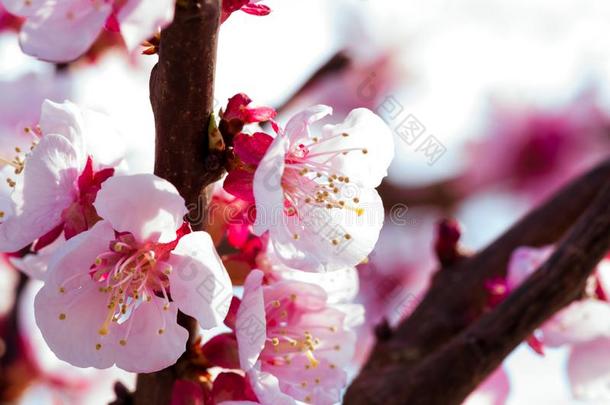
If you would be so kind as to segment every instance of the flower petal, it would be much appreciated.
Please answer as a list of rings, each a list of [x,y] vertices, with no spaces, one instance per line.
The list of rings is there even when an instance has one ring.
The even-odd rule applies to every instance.
[[[20,43],[24,52],[28,54],[50,62],[66,62],[74,60],[86,52],[97,38],[112,10],[112,4],[108,2],[70,1],[63,1],[59,2],[49,2],[34,15],[27,19],[21,30],[20,37]]]
[[[178,308],[174,303],[170,303],[168,310],[163,309],[165,303],[162,298],[154,297],[150,302],[144,301],[132,312],[133,322],[130,326],[131,319],[126,320],[115,334],[116,343],[116,363],[118,367],[127,371],[138,373],[147,373],[157,371],[174,364],[185,350],[189,332],[177,323],[177,314]],[[124,339],[126,343],[122,345],[118,344],[120,339]]]
[[[251,369],[247,374],[248,378],[249,378],[253,389],[260,403],[265,405],[269,404],[278,405],[296,405],[297,403],[293,398],[285,394],[281,391],[278,379],[272,374],[255,369]]]
[[[248,276],[244,285],[244,294],[237,313],[236,326],[235,331],[238,343],[239,353],[241,368],[245,371],[251,370],[255,365],[261,352],[265,345],[266,337],[266,322],[265,307],[262,284],[263,274],[260,270],[253,270]]]
[[[328,162],[331,167],[330,172],[339,173],[345,176],[365,187],[377,187],[387,174],[387,170],[394,156],[394,141],[392,132],[388,125],[378,116],[368,109],[360,108],[352,111],[342,123],[335,125],[324,125],[320,145],[315,148],[315,154],[324,151],[352,150],[345,154],[339,154]],[[327,160],[326,156],[317,160]]]
[[[52,258],[46,274],[47,278],[43,287],[37,294],[34,305],[36,320],[45,340],[53,352],[61,359],[79,367],[88,367],[107,368],[114,364],[115,329],[111,328],[110,333],[105,336],[99,336],[99,329],[107,315],[107,295],[99,291],[99,287],[91,278],[88,273],[90,267],[99,253],[104,251],[114,234],[109,224],[102,221],[88,231],[78,235],[65,243]]]
[[[328,209],[324,206],[310,205],[301,208],[299,216],[284,217],[279,225],[272,228],[270,232],[270,240],[277,255],[285,264],[295,269],[318,272],[339,270],[348,267],[353,267],[363,261],[373,249],[377,241],[384,219],[384,211],[382,202],[376,190],[371,188],[355,188],[345,191],[346,195],[344,200],[349,201],[347,193],[357,195],[358,203],[352,207],[348,204],[342,209]]]
[[[593,341],[581,344],[575,345],[572,350],[568,359],[568,375],[570,382],[573,395],[577,399],[587,401],[600,401],[596,403],[608,403],[610,400],[610,338],[601,338]]]
[[[292,144],[301,139],[311,137],[309,126],[315,122],[320,120],[325,117],[332,114],[332,108],[325,105],[317,105],[308,108],[305,110],[298,113],[290,119],[286,125],[285,134]]]
[[[543,333],[543,342],[545,346],[556,347],[565,344],[581,343],[593,340],[600,337],[610,337],[610,306],[608,303],[592,299],[582,299],[584,300],[574,302],[555,315],[549,320],[542,325],[541,329]]]
[[[198,320],[202,327],[209,328],[222,325],[230,306],[232,295],[232,288],[231,281],[223,264],[214,247],[211,237],[205,232],[194,232],[182,237],[170,257],[169,263],[173,266],[173,270],[169,277],[172,298],[182,312],[192,316]]]
[[[145,40],[151,37],[162,28],[171,22],[174,16],[175,0],[156,0],[152,2],[144,0],[128,0],[120,10],[117,17],[120,22],[120,27],[122,35],[129,50],[134,50]]]
[[[76,196],[75,183],[78,177],[81,163],[77,152],[72,145],[66,138],[55,135],[50,135],[42,138],[38,145],[27,159],[22,181],[15,193],[15,198],[23,202],[16,214],[10,217],[0,225],[0,251],[11,252],[21,249],[50,231],[62,222],[61,215],[63,210],[73,202]]]
[[[254,175],[253,188],[257,214],[253,229],[254,233],[259,236],[272,227],[281,223],[283,214],[283,204],[284,198],[281,185],[282,177],[285,165],[284,159],[289,145],[287,140],[284,136],[278,135],[272,142],[260,163]]]
[[[176,237],[176,232],[180,227],[187,212],[184,200],[173,185],[167,181],[151,174],[140,174],[128,176],[114,176],[104,182],[98,194],[94,205],[99,215],[110,222],[115,230],[122,232],[131,232],[139,242],[153,241],[163,243],[172,242]]]

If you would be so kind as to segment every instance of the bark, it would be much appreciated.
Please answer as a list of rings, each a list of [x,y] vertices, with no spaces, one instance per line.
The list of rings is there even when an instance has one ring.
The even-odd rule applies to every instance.
[[[610,177],[610,158],[565,187],[543,205],[533,211],[481,252],[437,273],[428,292],[414,313],[399,325],[386,340],[378,342],[365,367],[349,389],[345,399],[346,404],[382,403],[386,404],[457,404],[521,341],[542,322],[582,293],[582,284],[609,246],[610,227],[608,190],[604,188]],[[571,228],[570,233],[558,248],[557,252],[538,273],[499,307],[479,320],[483,313],[487,296],[483,282],[492,277],[505,275],[510,253],[520,245],[539,246],[556,242]],[[553,268],[553,277],[549,277],[549,268]],[[588,208],[588,214],[581,215]],[[599,194],[595,203],[591,202]],[[442,386],[442,390],[432,388]]]

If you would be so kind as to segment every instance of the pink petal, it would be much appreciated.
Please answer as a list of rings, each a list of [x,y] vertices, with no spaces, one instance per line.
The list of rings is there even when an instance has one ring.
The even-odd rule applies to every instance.
[[[34,15],[48,0],[33,0],[29,1],[21,0],[1,0],[2,6],[9,12],[17,16],[26,17]]]
[[[128,49],[132,50],[139,46],[143,41],[152,37],[162,28],[168,25],[173,19],[175,4],[175,0],[156,0],[152,2],[144,0],[128,0],[120,10],[117,16],[120,23],[120,29]]]
[[[172,302],[167,310],[162,309],[165,303],[163,299],[154,296],[150,302],[143,301],[131,315],[133,322],[129,331],[129,324],[131,318],[127,320],[115,334],[116,344],[115,362],[118,367],[127,371],[138,373],[147,373],[157,371],[170,366],[175,363],[185,350],[189,332],[177,323],[177,315],[178,307]],[[126,345],[118,345],[120,339],[125,339]]]
[[[172,298],[182,312],[192,316],[198,320],[202,327],[209,328],[222,325],[230,306],[232,295],[232,284],[224,266],[214,247],[211,237],[205,232],[193,232],[181,238],[177,246],[172,252],[169,262],[172,266],[173,270],[169,277]]]
[[[238,343],[241,368],[246,371],[251,370],[256,363],[261,352],[265,345],[266,337],[266,322],[265,307],[263,295],[262,281],[264,274],[258,270],[253,270],[246,279],[244,286],[244,294],[237,314],[236,327],[236,335]]]
[[[225,333],[213,337],[213,338],[206,342],[202,348],[202,352],[205,358],[213,365],[228,369],[239,369],[240,367],[236,336],[232,333]]]
[[[269,373],[261,371],[257,369],[252,369],[247,374],[253,389],[261,404],[288,405],[297,405],[297,402],[290,396],[285,394],[281,391],[278,379],[273,375]]]
[[[235,153],[243,163],[251,165],[258,165],[273,141],[273,137],[265,133],[257,132],[252,135],[247,135],[243,133],[237,134],[234,138],[234,149]]]
[[[216,404],[222,403],[227,404],[223,401],[228,401],[251,400],[256,401],[257,399],[248,381],[244,376],[231,372],[223,372],[218,375],[214,381],[212,393],[212,397]]]
[[[234,169],[229,172],[224,181],[223,188],[232,195],[248,202],[254,202],[253,186],[254,174],[252,172],[240,169]]]
[[[248,4],[240,9],[244,12],[248,14],[259,16],[264,16],[270,14],[271,10],[268,6],[264,5],[256,4]]]
[[[205,404],[203,387],[199,383],[187,380],[177,380],[174,384],[172,391],[171,405],[203,405]]]
[[[610,339],[606,337],[589,342],[580,344],[574,346],[568,360],[568,375],[570,382],[573,395],[576,399],[588,401],[600,401],[597,403],[608,403],[610,400]]]
[[[177,231],[183,223],[183,217],[187,213],[184,200],[173,185],[167,181],[151,174],[140,174],[128,176],[114,176],[103,183],[94,205],[99,215],[111,223],[115,230],[122,232],[131,232],[140,243],[149,241],[167,243],[175,240]]]
[[[52,62],[65,62],[74,60],[86,52],[97,38],[112,10],[112,6],[110,2],[93,3],[89,1],[63,1],[44,6],[44,12],[40,12],[27,19],[21,31],[20,38],[21,47],[25,53]]]

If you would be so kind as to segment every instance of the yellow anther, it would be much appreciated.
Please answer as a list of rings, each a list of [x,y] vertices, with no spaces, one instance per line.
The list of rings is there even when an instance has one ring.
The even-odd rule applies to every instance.
[[[125,339],[121,339],[119,342],[120,345],[122,346],[126,346],[127,342]]]
[[[65,320],[66,318],[66,314],[62,313],[59,314],[59,319],[61,320]]]
[[[161,335],[165,332],[164,329],[159,329],[158,332],[159,335]]]
[[[272,338],[272,345],[276,346],[280,345],[278,344],[280,343],[278,338],[277,337],[273,337],[275,338]]]
[[[99,343],[98,343],[95,345],[95,349],[99,351],[100,349],[101,351],[102,345]]]

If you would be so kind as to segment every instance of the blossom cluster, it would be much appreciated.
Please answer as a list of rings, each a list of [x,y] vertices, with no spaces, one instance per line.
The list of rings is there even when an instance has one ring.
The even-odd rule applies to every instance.
[[[229,100],[226,109],[220,112],[218,129],[224,140],[221,147],[228,156],[228,175],[217,188],[208,210],[212,219],[219,206],[223,214],[229,206],[233,217],[219,220],[204,231],[194,231],[185,219],[187,212],[184,200],[172,184],[150,173],[132,173],[121,145],[121,136],[108,117],[68,102],[44,101],[39,121],[11,138],[16,146],[2,157],[3,174],[11,193],[3,203],[0,224],[0,251],[10,255],[12,263],[43,283],[34,300],[35,320],[47,345],[58,358],[78,367],[117,368],[140,373],[157,371],[174,364],[186,350],[197,352],[209,367],[224,370],[210,381],[211,389],[201,393],[210,404],[229,400],[247,400],[263,404],[296,403],[332,404],[338,402],[348,379],[347,371],[353,361],[356,342],[355,328],[361,321],[363,308],[351,302],[359,289],[355,266],[365,260],[374,247],[383,223],[384,208],[375,189],[385,175],[393,155],[392,135],[382,120],[368,109],[356,109],[340,124],[317,125],[332,109],[319,105],[297,114],[283,127],[274,121],[276,111],[267,107],[252,107],[250,98],[240,93]],[[212,337],[187,348],[189,333],[178,321],[178,311],[194,318]],[[215,248],[225,239],[234,251],[221,256]],[[175,386],[175,396],[191,391],[181,383]],[[272,133],[262,132],[261,122],[270,122]]]

